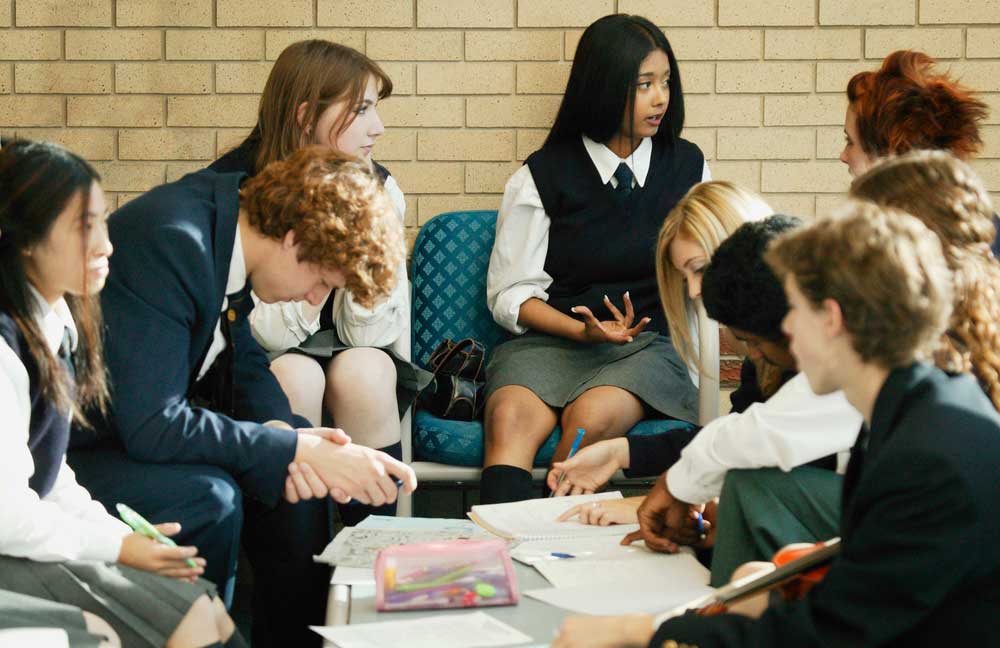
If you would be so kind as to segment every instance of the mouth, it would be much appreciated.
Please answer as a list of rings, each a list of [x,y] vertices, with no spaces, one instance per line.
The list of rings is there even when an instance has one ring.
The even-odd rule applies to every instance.
[[[102,277],[106,277],[109,272],[109,264],[106,258],[102,260],[94,262],[88,265],[88,273]]]
[[[655,127],[659,127],[663,117],[663,112],[655,115],[650,116],[645,119],[645,122],[651,126]]]
[[[366,155],[370,156],[373,150],[375,144],[372,144],[361,147],[361,151],[363,151],[365,155]]]

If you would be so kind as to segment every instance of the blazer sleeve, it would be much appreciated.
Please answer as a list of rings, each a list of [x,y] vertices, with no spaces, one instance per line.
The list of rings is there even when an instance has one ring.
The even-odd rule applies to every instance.
[[[281,496],[288,465],[294,456],[297,441],[295,431],[269,428],[253,421],[238,421],[207,409],[191,406],[186,397],[201,350],[193,348],[192,334],[218,306],[210,278],[214,276],[206,246],[199,233],[175,228],[161,228],[154,245],[130,245],[122,234],[114,242],[123,253],[112,262],[108,283],[101,296],[106,326],[106,360],[113,387],[113,426],[129,455],[137,460],[160,463],[201,463],[219,466],[237,478],[246,493],[268,504],[275,504]],[[264,383],[240,395],[243,399],[252,398],[254,393],[272,394],[254,409],[257,419],[289,419],[288,403],[276,390],[273,378],[265,379],[262,352],[251,361],[238,362],[237,380],[261,379]],[[249,328],[239,328],[238,337],[249,336]],[[263,407],[274,407],[273,412],[265,412]]]
[[[840,555],[823,581],[802,601],[770,607],[758,621],[737,615],[701,617],[690,614],[664,622],[649,646],[660,646],[667,640],[695,644],[702,648],[752,646],[841,648],[891,645],[937,607],[959,583],[976,579],[977,545],[988,542],[975,523],[978,515],[958,466],[927,451],[893,452],[892,461],[879,462],[872,466],[879,478],[865,481],[866,493],[859,491],[851,509],[865,516],[845,542]]]

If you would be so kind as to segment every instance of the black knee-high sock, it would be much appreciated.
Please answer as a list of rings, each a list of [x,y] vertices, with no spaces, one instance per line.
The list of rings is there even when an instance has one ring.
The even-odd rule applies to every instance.
[[[359,504],[350,504],[348,505],[338,504],[338,510],[341,521],[345,526],[355,526],[370,515],[396,516],[397,506],[394,501],[392,504],[386,504],[382,506],[375,506]],[[402,460],[402,454],[401,441],[397,443],[377,449],[399,460]]]
[[[480,503],[485,504],[491,504],[518,501],[539,497],[532,482],[531,473],[527,470],[515,466],[505,465],[495,465],[484,468],[481,478]]]

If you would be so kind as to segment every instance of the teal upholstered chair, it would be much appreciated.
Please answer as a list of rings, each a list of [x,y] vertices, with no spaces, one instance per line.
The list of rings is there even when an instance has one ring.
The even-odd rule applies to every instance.
[[[414,245],[411,267],[412,297],[411,358],[424,367],[430,355],[442,340],[471,337],[483,343],[488,354],[496,346],[509,338],[509,334],[495,323],[485,301],[487,271],[495,234],[496,212],[492,211],[448,212],[437,216],[423,226]],[[403,456],[415,469],[419,479],[432,482],[478,482],[483,459],[483,423],[444,420],[418,409],[412,419],[412,435],[403,434]],[[561,433],[558,426],[536,455],[534,462],[536,479],[543,478]],[[630,431],[630,435],[654,434],[689,425],[675,420],[652,420],[641,422]],[[718,411],[718,382],[702,378],[702,384],[711,387],[701,402],[701,418],[703,422],[715,417]],[[400,500],[400,515],[410,514],[410,502]],[[715,331],[715,353],[717,358],[717,327],[706,318],[706,326]],[[711,396],[714,384],[714,402]]]

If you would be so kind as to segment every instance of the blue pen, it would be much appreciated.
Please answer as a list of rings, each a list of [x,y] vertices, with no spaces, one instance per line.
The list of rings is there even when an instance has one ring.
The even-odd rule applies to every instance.
[[[578,450],[582,441],[585,432],[583,428],[578,428],[576,437],[566,458],[567,461],[572,458]],[[562,472],[558,478],[556,488],[551,491],[549,497],[554,496],[565,477],[565,472]]]
[[[575,555],[567,553],[559,552],[551,552],[550,554],[553,558],[562,559],[566,559],[575,558]]]
[[[704,524],[704,520],[703,516],[701,512],[697,512],[696,523],[696,527],[699,534],[702,539],[704,539],[706,535],[706,530]]]

